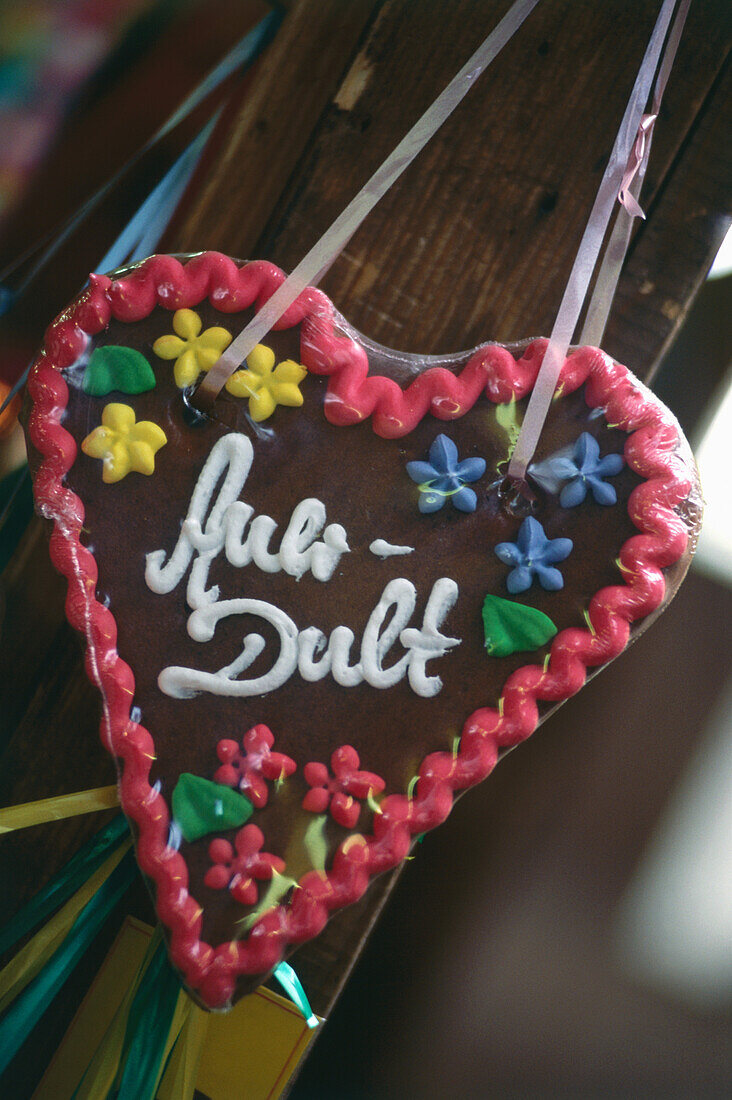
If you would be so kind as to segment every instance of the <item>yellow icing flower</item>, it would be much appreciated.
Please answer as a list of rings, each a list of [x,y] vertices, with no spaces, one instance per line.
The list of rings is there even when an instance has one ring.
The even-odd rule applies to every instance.
[[[166,435],[158,425],[150,421],[136,422],[134,410],[128,405],[120,403],[108,403],[102,412],[102,425],[94,429],[81,443],[82,451],[91,457],[103,460],[103,482],[108,483],[118,482],[133,470],[149,476],[154,472],[155,454],[167,441]]]
[[[179,309],[174,313],[172,325],[176,335],[171,334],[160,337],[153,343],[153,350],[158,357],[168,360],[175,359],[174,374],[176,385],[182,389],[194,384],[202,370],[206,372],[211,368],[231,342],[233,336],[223,327],[211,327],[201,333],[202,323],[199,313],[190,309]]]
[[[298,386],[306,376],[307,370],[293,360],[286,360],[275,366],[275,356],[273,351],[265,345],[257,344],[247,358],[247,369],[235,372],[227,382],[226,389],[235,397],[249,397],[249,413],[254,421],[260,422],[272,415],[277,405],[300,407],[303,403],[303,397]]]

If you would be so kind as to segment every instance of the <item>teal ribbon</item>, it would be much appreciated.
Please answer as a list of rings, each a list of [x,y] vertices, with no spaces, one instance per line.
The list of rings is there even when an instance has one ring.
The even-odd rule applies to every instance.
[[[45,920],[81,887],[119,844],[128,836],[129,828],[123,814],[119,814],[98,832],[73,856],[49,883],[26,903],[0,931],[0,955],[5,953],[30,931]]]
[[[38,1022],[50,1002],[58,993],[96,936],[106,919],[135,879],[136,869],[133,854],[128,852],[109,877],[82,910],[61,945],[41,971],[12,1004],[0,1023],[0,1076]]]
[[[287,963],[283,961],[273,970],[273,974],[290,998],[300,1010],[309,1028],[314,1028],[318,1026],[319,1021],[313,1012],[303,987],[294,969]]]
[[[153,1100],[165,1048],[181,988],[180,980],[168,961],[165,942],[161,941],[143,976],[130,1009],[122,1059],[123,1069],[119,1089],[115,1094],[115,1100]]]

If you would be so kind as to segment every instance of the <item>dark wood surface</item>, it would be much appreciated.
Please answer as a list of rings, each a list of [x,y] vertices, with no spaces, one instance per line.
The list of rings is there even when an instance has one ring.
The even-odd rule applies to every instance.
[[[359,330],[390,347],[433,353],[466,348],[488,339],[510,341],[549,332],[656,13],[656,3],[618,0],[602,4],[552,0],[537,9],[410,168],[374,210],[325,279],[322,286]],[[491,0],[391,1],[383,5],[335,96],[324,96],[322,114],[305,142],[284,111],[278,119],[243,108],[245,125],[235,130],[172,243],[180,248],[215,247],[239,256],[266,256],[288,270],[302,257],[485,37],[509,5]],[[638,226],[606,341],[609,350],[643,377],[651,371],[683,317],[723,234],[728,211],[730,105],[729,39],[717,0],[693,3],[658,123],[642,202],[649,218]],[[262,165],[281,165],[281,146],[294,140],[306,149],[288,180],[266,176],[272,213],[262,225]],[[278,72],[311,96],[306,66],[300,77],[283,67]],[[237,202],[229,201],[235,175]]]
[[[658,6],[648,0],[610,0],[602,4],[545,0],[442,130],[351,241],[322,284],[338,306],[363,333],[390,346],[431,353],[471,346],[485,339],[513,340],[548,332]],[[236,110],[230,112],[166,243],[173,250],[216,248],[244,257],[266,257],[288,269],[304,254],[509,7],[493,0],[296,1]],[[729,72],[723,8],[716,0],[695,0],[658,125],[643,203],[649,218],[637,228],[605,344],[642,377],[650,376],[689,308],[727,221]],[[4,805],[113,782],[114,768],[97,741],[99,702],[83,674],[79,644],[63,617],[63,584],[48,564],[44,533],[35,521],[2,577],[5,609],[0,636],[0,723],[3,739],[0,797]],[[373,886],[361,904],[335,918],[321,937],[292,958],[318,1011],[327,1015],[395,879],[387,875]],[[0,876],[5,884],[0,921],[30,895],[102,821],[99,816],[35,828],[0,841]],[[554,790],[557,773],[550,751],[537,753],[529,786],[544,792],[543,811],[559,834],[565,793]],[[522,770],[516,754],[490,780],[491,803],[508,811]],[[483,863],[508,891],[518,869],[503,868],[500,850],[487,834]],[[377,1012],[379,981],[394,986],[400,975],[379,973],[379,960],[372,957],[374,997],[365,1005]],[[580,738],[561,757],[596,769]],[[363,1001],[354,1007],[356,1030],[370,1027]],[[553,729],[571,727],[571,704],[553,719]],[[49,317],[58,309],[50,276],[45,294]],[[656,785],[656,809],[674,776],[667,774]],[[441,905],[438,927],[448,935],[448,907]],[[453,839],[437,843],[450,866]],[[592,873],[605,881],[602,847]],[[398,919],[428,925],[419,911]],[[632,854],[609,874],[626,875]],[[539,812],[522,836],[544,826]],[[643,827],[637,821],[627,843],[637,843]],[[603,821],[595,814],[590,828],[602,833]],[[710,388],[719,377],[712,371],[703,384]],[[147,916],[142,895],[134,903]],[[374,1055],[389,1061],[384,1046]],[[519,873],[532,874],[530,859]]]

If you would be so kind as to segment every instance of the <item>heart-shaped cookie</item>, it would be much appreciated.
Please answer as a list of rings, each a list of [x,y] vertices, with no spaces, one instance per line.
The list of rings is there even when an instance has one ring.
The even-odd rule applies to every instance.
[[[294,946],[318,934],[332,912],[362,897],[372,877],[404,860],[415,837],[445,820],[458,793],[486,778],[501,753],[528,737],[553,708],[580,689],[589,673],[613,658],[670,601],[688,565],[701,515],[695,466],[675,420],[629,372],[596,348],[581,348],[568,356],[523,498],[511,500],[502,478],[546,344],[533,340],[519,357],[494,344],[432,364],[373,347],[345,327],[322,292],[308,288],[229,382],[211,417],[197,416],[185,394],[285,277],[269,263],[237,263],[209,252],[181,262],[156,256],[114,278],[99,275],[51,327],[29,380],[28,430],[38,510],[54,522],[50,555],[69,583],[67,617],[87,638],[87,670],[103,697],[102,740],[119,763],[121,803],[135,830],[140,868],[152,882],[173,961],[200,1002],[220,1008],[250,989]]]

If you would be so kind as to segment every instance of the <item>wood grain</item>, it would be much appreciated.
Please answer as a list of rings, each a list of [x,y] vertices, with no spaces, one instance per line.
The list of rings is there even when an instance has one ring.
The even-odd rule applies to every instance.
[[[374,340],[413,352],[449,352],[490,339],[509,341],[549,331],[656,12],[656,5],[614,0],[601,6],[557,0],[539,7],[420,156],[369,217],[324,280],[323,287],[353,324]],[[703,0],[693,6],[657,129],[642,203],[652,215],[639,227],[608,335],[611,344],[642,377],[653,369],[707,268],[727,224],[729,165],[722,148],[729,39],[719,33],[717,3]],[[322,115],[257,244],[255,252],[290,270],[323,232],[495,24],[508,4],[477,0],[412,4],[405,0],[390,0],[381,11],[333,100]],[[257,175],[242,177],[234,203],[229,181],[219,180],[228,201],[216,202],[215,170],[176,239],[178,246],[218,247],[233,254],[253,255],[253,226],[238,210],[261,210]],[[246,110],[247,123],[228,142],[225,163],[257,164],[263,147]],[[267,158],[293,135],[285,114],[266,133]],[[674,289],[657,282],[649,292],[649,272],[663,273]]]
[[[377,0],[310,0],[294,3],[275,41],[261,61],[257,81],[234,118],[225,119],[225,137],[215,158],[206,161],[192,188],[195,198],[186,214],[177,224],[164,243],[172,251],[190,251],[211,248],[244,258],[253,257],[261,229],[270,216],[284,184],[292,175],[328,102],[336,93],[360,36],[379,5]]]

